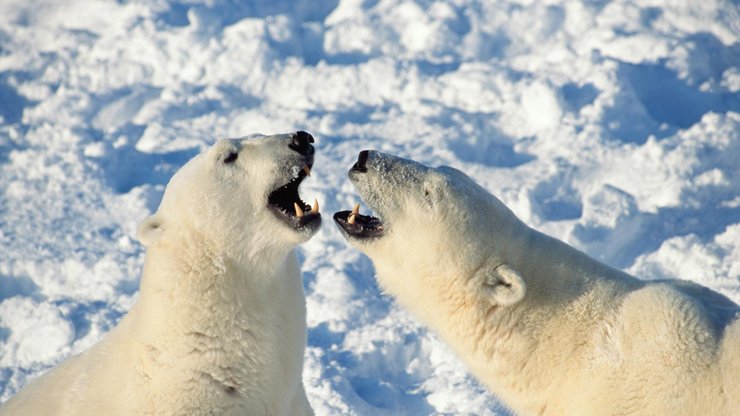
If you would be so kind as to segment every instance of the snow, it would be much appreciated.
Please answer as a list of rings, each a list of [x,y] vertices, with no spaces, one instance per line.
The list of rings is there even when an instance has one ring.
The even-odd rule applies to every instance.
[[[135,239],[136,224],[156,208],[167,180],[178,167],[217,138],[307,129],[317,140],[316,166],[301,190],[305,200],[318,199],[326,218],[322,231],[299,249],[307,295],[309,336],[304,375],[308,395],[318,415],[425,414],[504,415],[507,410],[469,375],[445,344],[382,294],[374,283],[372,263],[346,244],[329,219],[334,211],[351,208],[359,199],[345,176],[360,149],[375,148],[435,165],[446,164],[462,169],[503,200],[525,221],[605,262],[647,279],[678,278],[693,280],[740,301],[740,17],[733,1],[640,0],[604,1],[459,0],[207,1],[4,1],[0,3],[0,297],[0,400],[5,400],[35,376],[94,343],[117,322],[135,300],[145,250]]]

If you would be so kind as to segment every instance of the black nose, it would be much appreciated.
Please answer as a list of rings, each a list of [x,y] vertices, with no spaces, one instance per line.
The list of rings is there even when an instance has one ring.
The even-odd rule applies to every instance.
[[[357,162],[352,166],[351,170],[363,173],[367,171],[366,162],[368,158],[368,154],[369,152],[368,150],[364,150],[359,153]]]
[[[303,155],[307,156],[313,154],[315,150],[311,143],[314,143],[314,138],[308,133],[304,131],[297,131],[291,135],[291,140],[288,146],[293,150]]]

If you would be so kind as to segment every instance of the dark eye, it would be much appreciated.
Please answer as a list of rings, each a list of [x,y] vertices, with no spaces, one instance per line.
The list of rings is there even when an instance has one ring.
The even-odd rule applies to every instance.
[[[238,153],[236,152],[230,152],[223,161],[224,164],[230,164],[236,161],[238,157]]]

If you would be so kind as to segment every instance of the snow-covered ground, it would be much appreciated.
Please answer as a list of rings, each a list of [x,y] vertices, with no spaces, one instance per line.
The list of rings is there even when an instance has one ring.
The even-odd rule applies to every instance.
[[[93,344],[118,321],[135,299],[145,250],[134,239],[136,224],[156,208],[168,178],[182,163],[218,138],[306,129],[316,137],[318,154],[313,176],[303,184],[303,196],[317,196],[326,218],[321,232],[300,249],[307,295],[309,336],[304,375],[309,397],[318,415],[506,414],[506,410],[471,377],[446,346],[377,290],[371,262],[346,244],[330,220],[331,212],[349,208],[359,199],[344,175],[360,149],[375,148],[435,165],[448,164],[464,170],[497,195],[530,225],[564,240],[603,261],[647,279],[671,277],[695,280],[740,302],[740,13],[735,0],[448,0],[277,0],[36,1],[2,0],[0,8],[0,401],[8,398],[34,376]]]

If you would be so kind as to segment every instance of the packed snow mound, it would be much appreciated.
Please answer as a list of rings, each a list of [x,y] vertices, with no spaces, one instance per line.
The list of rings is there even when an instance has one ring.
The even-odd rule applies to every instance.
[[[34,376],[94,343],[117,322],[136,297],[144,252],[134,237],[137,224],[157,207],[166,181],[179,166],[218,138],[306,129],[318,139],[314,175],[304,185],[306,194],[317,195],[324,212],[338,211],[359,201],[345,174],[360,149],[373,148],[436,165],[447,164],[463,170],[509,205],[525,222],[610,264],[649,279],[676,277],[697,281],[740,302],[740,72],[740,17],[734,3],[723,0],[697,2],[472,0],[446,1],[199,1],[114,2],[4,0],[0,7],[0,279],[0,399],[7,399]],[[310,401],[319,415],[424,414],[506,415],[506,411],[468,373],[447,347],[377,290],[370,261],[348,246],[334,227],[325,227],[300,250],[308,301],[309,344],[304,375]]]

